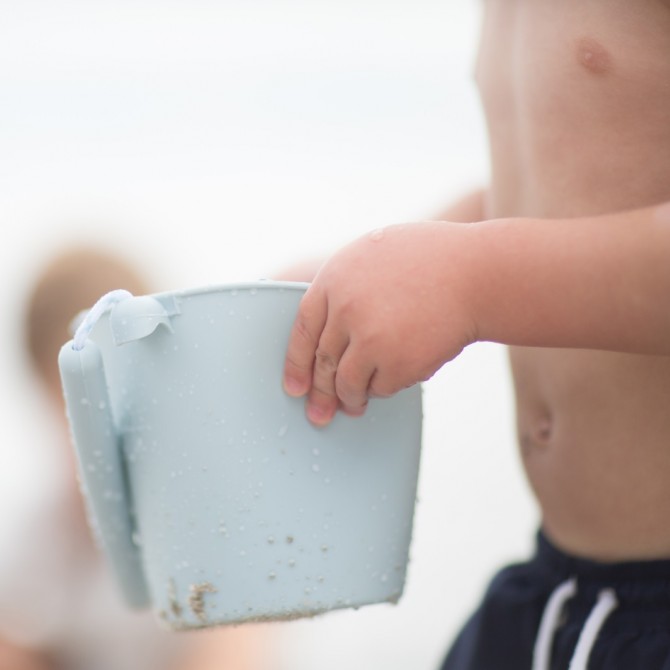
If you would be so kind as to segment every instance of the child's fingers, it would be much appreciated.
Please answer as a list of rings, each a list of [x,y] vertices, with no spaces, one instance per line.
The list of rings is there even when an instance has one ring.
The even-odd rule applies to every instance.
[[[314,425],[322,427],[331,422],[338,408],[338,399],[334,394],[326,393],[312,386],[308,396],[306,413],[308,418]]]
[[[348,336],[327,323],[321,335],[315,354],[311,389],[309,395],[307,413],[311,421],[318,425],[325,425],[333,418],[338,406],[338,401],[335,386],[335,379],[340,359],[348,344]]]
[[[344,353],[340,361],[335,379],[336,394],[339,399],[342,409],[347,414],[353,416],[359,416],[364,413],[368,402],[368,388],[375,371],[375,364],[369,360],[356,355],[354,347],[350,346]]]
[[[327,316],[327,301],[321,296],[310,288],[302,298],[297,315],[291,330],[285,358],[283,380],[283,386],[288,395],[295,397],[299,397],[307,394],[311,387],[315,354]]]

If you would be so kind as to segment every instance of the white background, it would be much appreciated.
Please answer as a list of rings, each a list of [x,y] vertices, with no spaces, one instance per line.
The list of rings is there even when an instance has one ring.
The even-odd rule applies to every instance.
[[[0,264],[6,309],[0,332],[0,397],[3,409],[0,458],[0,549],[21,517],[21,503],[48,475],[49,457],[38,445],[50,439],[50,426],[43,399],[26,376],[18,327],[23,297],[41,262],[57,248],[75,241],[98,241],[123,251],[147,269],[161,290],[264,277],[304,257],[319,256],[379,225],[431,217],[452,198],[486,181],[488,169],[484,128],[472,77],[480,11],[478,2],[368,0],[2,0],[0,28]],[[514,449],[513,404],[504,349],[494,344],[475,344],[425,385],[425,440],[412,557],[405,596],[397,606],[383,605],[275,626],[280,642],[274,670],[369,668],[428,670],[434,668],[491,574],[503,562],[523,557],[529,551],[537,519]]]

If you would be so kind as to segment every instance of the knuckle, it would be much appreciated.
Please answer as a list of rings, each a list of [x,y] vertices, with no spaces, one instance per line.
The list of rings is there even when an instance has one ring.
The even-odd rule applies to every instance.
[[[333,373],[337,370],[338,364],[338,358],[326,350],[322,346],[318,346],[315,353],[316,364],[321,371],[329,373]]]
[[[312,382],[312,388],[318,393],[325,396],[334,397],[335,395],[335,376],[333,372],[315,365]]]
[[[299,375],[307,374],[311,372],[311,362],[304,360],[298,360],[290,351],[286,354],[284,371],[288,374]]]
[[[338,404],[336,396],[331,392],[317,386],[313,385],[309,395],[309,403],[312,407],[316,407],[326,411],[335,411]]]
[[[315,336],[309,325],[309,320],[301,310],[296,317],[293,328],[294,335],[301,344],[313,345],[315,341]]]
[[[325,381],[317,378],[315,378],[312,384],[312,390],[316,397],[332,399],[335,395],[333,387],[328,385]]]

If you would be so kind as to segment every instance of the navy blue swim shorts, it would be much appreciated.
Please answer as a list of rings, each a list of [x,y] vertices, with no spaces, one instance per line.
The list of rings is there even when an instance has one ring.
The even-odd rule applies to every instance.
[[[670,670],[670,560],[602,563],[572,557],[560,551],[540,532],[534,557],[528,562],[505,568],[493,579],[480,606],[459,635],[442,666],[445,670]]]

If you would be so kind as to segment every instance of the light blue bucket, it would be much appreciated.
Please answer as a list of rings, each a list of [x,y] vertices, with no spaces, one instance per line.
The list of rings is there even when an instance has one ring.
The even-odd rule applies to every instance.
[[[136,297],[117,291],[94,307],[74,338],[61,349],[59,361],[66,402],[91,522],[130,605],[151,608],[172,628],[185,629],[245,621],[297,618],[335,609],[398,600],[404,587],[412,529],[420,455],[421,429],[421,389],[417,386],[388,399],[371,401],[365,417],[354,418],[338,415],[330,426],[318,430],[306,420],[303,401],[286,396],[281,385],[283,362],[291,326],[306,284],[264,281]]]

